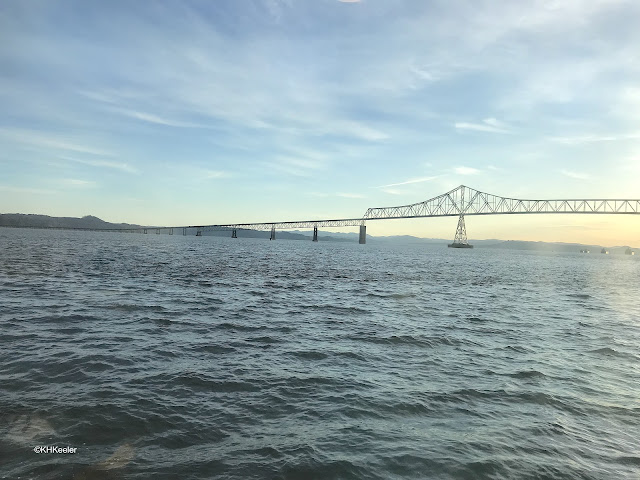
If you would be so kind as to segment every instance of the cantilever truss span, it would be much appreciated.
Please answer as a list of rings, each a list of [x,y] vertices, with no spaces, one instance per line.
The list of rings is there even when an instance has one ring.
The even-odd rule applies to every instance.
[[[182,229],[183,234],[194,229],[200,236],[203,231],[220,230],[231,230],[233,239],[237,236],[237,230],[247,229],[256,230],[272,230],[271,238],[275,239],[275,229],[314,229],[314,240],[317,240],[317,228],[329,227],[360,226],[360,242],[364,244],[366,236],[366,221],[391,219],[460,216],[454,242],[449,246],[460,247],[468,247],[464,217],[471,215],[526,214],[640,214],[640,199],[577,199],[529,200],[503,197],[483,192],[462,185],[450,191],[422,202],[402,206],[369,208],[361,218],[272,222],[201,225],[174,227],[139,227],[128,229],[112,229],[142,232],[153,231],[157,233],[166,232],[173,234],[174,229]]]
[[[369,208],[364,215],[364,220],[431,217],[469,215],[522,214],[586,213],[591,214],[640,214],[640,200],[618,199],[570,199],[548,200],[528,200],[502,197],[476,190],[466,186],[462,185],[446,193],[425,201],[404,206],[390,207]]]

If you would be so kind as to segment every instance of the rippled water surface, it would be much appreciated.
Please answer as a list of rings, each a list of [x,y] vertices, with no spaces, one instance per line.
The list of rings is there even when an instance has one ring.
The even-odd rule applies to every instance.
[[[178,236],[0,229],[0,478],[15,479],[207,479],[211,478],[298,479],[390,479],[411,478],[468,479],[531,478],[640,479],[640,257],[479,250],[454,250],[439,246],[412,247]],[[36,445],[76,446],[76,454],[35,454]]]

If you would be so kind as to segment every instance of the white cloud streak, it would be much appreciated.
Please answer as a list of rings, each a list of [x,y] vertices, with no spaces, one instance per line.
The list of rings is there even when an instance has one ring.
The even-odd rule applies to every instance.
[[[591,135],[575,136],[553,137],[548,137],[548,140],[558,143],[570,145],[577,145],[589,143],[606,142],[612,142],[628,140],[635,140],[640,139],[640,132],[635,133],[618,134],[604,135]]]
[[[0,137],[4,137],[7,140],[14,141],[25,145],[42,147],[50,149],[76,152],[99,156],[115,156],[111,152],[90,146],[69,141],[63,136],[58,137],[50,133],[41,133],[36,131],[16,128],[0,128]]]
[[[38,195],[52,195],[60,193],[57,190],[45,189],[30,187],[23,187],[11,185],[0,185],[0,191],[11,193],[21,194]]]
[[[98,167],[105,168],[114,169],[129,173],[139,173],[139,171],[134,167],[126,163],[112,161],[99,159],[83,159],[60,155],[58,158],[94,167]]]
[[[362,199],[367,197],[361,194],[355,193],[335,193],[317,192],[313,192],[309,195],[316,197],[325,198],[332,197],[336,197],[356,199]]]
[[[480,170],[479,170],[475,168],[463,166],[459,166],[461,167],[456,167],[454,170],[456,174],[463,175],[475,175],[480,173]]]
[[[269,169],[275,170],[290,175],[301,177],[310,177],[318,172],[327,168],[327,162],[324,156],[315,154],[311,151],[305,155],[301,150],[301,155],[295,155],[295,148],[292,152],[294,155],[279,155],[275,156],[273,161],[265,162],[264,165]]]
[[[564,169],[560,171],[561,174],[570,178],[580,180],[586,180],[590,179],[590,175],[589,175],[585,173],[572,171]]]
[[[402,191],[397,189],[388,188],[384,188],[381,190],[385,193],[392,195],[403,195],[406,193]]]
[[[388,184],[379,186],[378,188],[384,188],[405,185],[419,183],[431,181],[439,177],[435,176],[430,176],[428,177],[422,177],[412,178],[401,182]]]
[[[506,134],[510,132],[502,122],[500,122],[494,118],[487,118],[481,123],[455,122],[454,127],[459,130],[469,130],[490,133],[495,133]]]
[[[355,193],[337,193],[336,195],[339,197],[355,199],[361,199],[366,198],[364,195]]]
[[[97,182],[93,181],[81,179],[70,178],[66,178],[61,180],[64,185],[69,187],[86,188],[92,188],[97,186]]]
[[[209,179],[218,179],[227,178],[231,176],[228,172],[219,170],[206,170],[203,175],[204,178]]]
[[[203,125],[194,123],[186,122],[164,117],[150,113],[125,109],[123,108],[116,108],[112,110],[127,117],[154,124],[159,125],[182,128],[206,128],[206,125]]]

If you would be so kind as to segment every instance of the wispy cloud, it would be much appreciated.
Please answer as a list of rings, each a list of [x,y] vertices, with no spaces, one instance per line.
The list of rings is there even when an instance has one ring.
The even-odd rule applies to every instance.
[[[362,123],[354,122],[343,122],[345,123],[337,124],[335,130],[328,130],[329,132],[336,133],[343,133],[349,136],[352,136],[363,140],[375,142],[388,139],[390,137],[387,133],[371,127]]]
[[[263,165],[269,170],[275,171],[296,177],[309,177],[313,175],[312,171],[308,169],[300,168],[285,163],[271,162],[264,162]]]
[[[437,80],[439,76],[432,71],[416,66],[410,67],[410,72],[417,77],[417,79],[428,82],[433,82]]]
[[[285,9],[291,7],[291,5],[288,1],[284,0],[264,0],[264,5],[268,13],[270,18],[276,23],[281,23],[283,18]]]
[[[318,171],[326,168],[327,164],[323,156],[301,156],[276,155],[273,161],[265,162],[265,164],[269,169],[273,169],[283,173],[295,176],[304,177],[312,176]]]
[[[472,167],[461,166],[454,168],[455,173],[461,175],[475,175],[480,173],[482,171]]]
[[[585,173],[568,170],[563,169],[559,172],[565,176],[575,179],[582,180],[588,180],[591,176]]]
[[[0,191],[11,193],[23,194],[36,195],[51,195],[60,193],[57,190],[45,189],[30,187],[24,187],[9,185],[0,185]]]
[[[220,170],[205,170],[203,174],[203,177],[207,179],[218,179],[227,178],[231,176],[229,172],[224,171]]]
[[[454,127],[459,130],[468,130],[484,132],[491,133],[497,133],[506,134],[510,132],[503,123],[499,121],[494,118],[487,118],[482,121],[482,123],[478,123],[458,122],[454,124]]]
[[[165,117],[158,115],[146,112],[125,109],[123,108],[115,108],[112,110],[127,117],[158,125],[162,125],[167,126],[183,128],[205,128],[205,125],[187,122]]]
[[[92,188],[97,186],[97,182],[88,180],[71,178],[65,178],[60,181],[65,185],[69,187],[88,188]]]
[[[612,142],[624,140],[633,140],[640,139],[640,132],[633,133],[629,133],[608,135],[591,135],[575,136],[553,137],[548,137],[549,140],[555,142],[570,145],[576,145],[588,143],[605,142]]]
[[[366,196],[361,194],[353,193],[337,193],[336,195],[339,197],[357,199],[361,199],[366,198]]]
[[[60,155],[59,154],[58,158],[90,166],[107,168],[119,170],[129,173],[140,173],[137,169],[126,163],[112,161],[99,159],[83,159]]]
[[[316,197],[324,198],[333,197],[349,198],[356,199],[362,199],[367,197],[361,194],[355,193],[346,193],[342,192],[338,193],[314,192],[311,192],[309,195]]]
[[[281,155],[276,157],[276,161],[280,163],[304,169],[318,170],[324,168],[325,164],[323,160],[316,158],[305,157],[299,156],[283,156]]]
[[[401,190],[390,188],[382,188],[382,191],[385,193],[392,195],[403,195],[407,192],[405,192]]]
[[[407,180],[400,182],[383,185],[382,185],[377,188],[384,188],[405,185],[419,183],[431,181],[439,177],[435,176],[430,176],[428,177],[423,177],[411,178]]]
[[[94,155],[99,156],[115,156],[111,152],[91,146],[76,143],[69,141],[62,136],[58,137],[48,133],[42,133],[37,131],[14,128],[0,128],[0,137],[31,146],[45,147],[49,149],[69,151]]]

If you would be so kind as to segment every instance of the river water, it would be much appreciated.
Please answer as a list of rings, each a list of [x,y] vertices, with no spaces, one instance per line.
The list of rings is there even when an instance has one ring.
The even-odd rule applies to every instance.
[[[620,255],[545,253],[486,249],[456,250],[440,246],[403,246],[231,238],[8,229],[0,229],[0,479],[245,479],[390,479],[413,478],[458,479],[640,479],[640,258]],[[34,446],[76,447],[76,453],[33,453]]]

